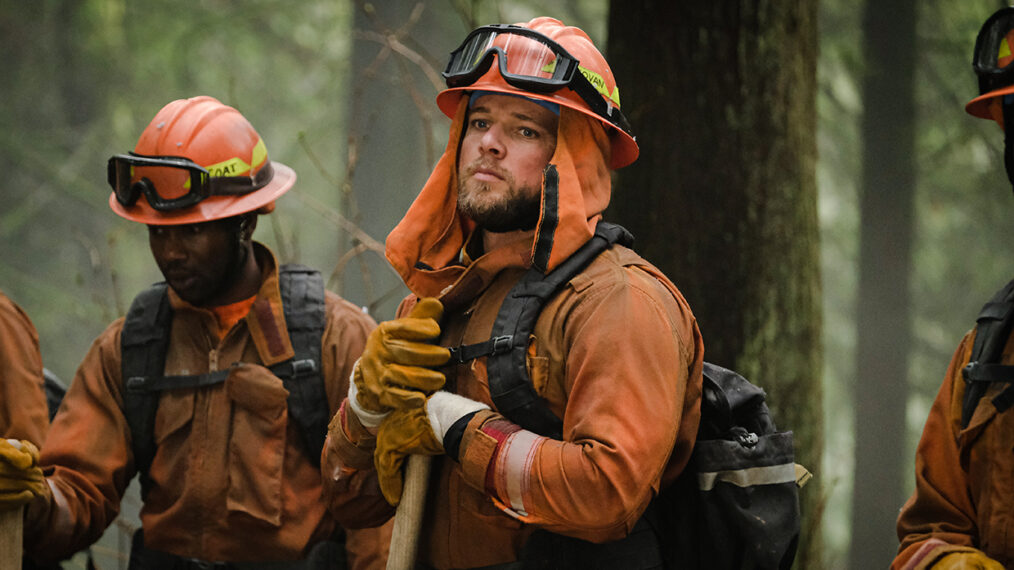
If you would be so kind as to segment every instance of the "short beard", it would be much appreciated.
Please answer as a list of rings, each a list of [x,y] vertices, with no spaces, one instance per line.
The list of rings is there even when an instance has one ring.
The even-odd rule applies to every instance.
[[[485,184],[478,184],[469,191],[465,180],[459,180],[457,201],[457,208],[459,212],[476,222],[481,228],[487,231],[497,233],[532,230],[537,226],[541,211],[541,193],[529,188],[514,188],[512,179],[507,181],[511,189],[510,196],[497,202],[486,204],[477,198],[489,191]]]

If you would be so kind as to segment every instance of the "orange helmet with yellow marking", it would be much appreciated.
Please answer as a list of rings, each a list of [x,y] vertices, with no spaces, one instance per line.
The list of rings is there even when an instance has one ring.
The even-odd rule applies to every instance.
[[[189,224],[227,218],[249,212],[270,212],[276,199],[291,188],[296,178],[295,172],[283,164],[269,160],[265,143],[242,114],[209,95],[172,101],[160,110],[143,132],[132,152],[111,157],[108,164],[108,178],[113,190],[109,198],[109,205],[115,213],[129,220],[155,225]]]
[[[461,97],[467,92],[487,91],[517,94],[566,106],[600,121],[611,137],[611,168],[619,168],[635,161],[639,151],[628,123],[620,111],[619,91],[608,63],[586,34],[580,29],[548,17],[540,17],[523,24],[483,26],[471,32],[457,49],[453,51],[443,75],[449,87],[437,95],[437,104],[444,114],[453,118]]]

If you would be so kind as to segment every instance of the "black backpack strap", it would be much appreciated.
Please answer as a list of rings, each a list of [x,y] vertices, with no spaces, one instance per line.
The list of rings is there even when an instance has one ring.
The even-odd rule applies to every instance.
[[[135,298],[126,316],[121,333],[121,368],[124,386],[143,385],[148,378],[161,377],[164,373],[165,359],[168,347],[172,315],[172,309],[168,301],[167,284],[158,283],[143,291]],[[123,395],[123,411],[131,436],[131,444],[135,466],[140,475],[143,496],[149,485],[148,471],[155,453],[154,426],[159,394],[151,391],[125,389]]]
[[[513,422],[530,431],[557,439],[561,438],[562,424],[536,392],[528,374],[526,363],[528,343],[538,317],[546,303],[567,283],[596,257],[615,243],[630,245],[633,241],[631,234],[619,225],[599,221],[593,237],[549,274],[545,274],[534,264],[505,297],[492,328],[491,338],[485,342],[451,348],[452,360],[460,363],[483,356],[487,357],[486,365],[491,395],[498,411]],[[538,251],[552,247],[551,241],[539,239],[536,246],[536,256],[548,260],[548,253]]]
[[[961,426],[967,427],[975,408],[991,382],[1014,382],[1014,366],[1001,365],[1002,352],[1014,325],[1014,279],[983,306],[977,318],[976,334],[969,363],[962,371],[965,382],[965,394],[962,405]],[[1014,395],[1011,386],[992,401],[999,411],[1004,411],[1014,404]]]
[[[298,423],[310,459],[314,465],[319,465],[321,451],[324,445],[330,413],[321,365],[322,338],[326,323],[324,282],[319,272],[308,267],[296,264],[287,264],[280,267],[280,286],[286,325],[295,354],[293,359],[271,367],[272,372],[281,379],[289,393],[288,402],[289,416]]]

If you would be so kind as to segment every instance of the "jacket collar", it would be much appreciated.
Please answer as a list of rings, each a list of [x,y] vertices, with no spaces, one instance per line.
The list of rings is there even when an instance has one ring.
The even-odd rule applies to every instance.
[[[254,254],[262,275],[262,281],[254,302],[244,319],[261,360],[265,366],[271,366],[294,357],[294,350],[285,324],[277,261],[272,251],[266,246],[258,242],[254,242]],[[208,326],[214,325],[215,318],[211,311],[190,304],[179,297],[170,286],[169,299],[173,310],[177,312],[191,312],[200,314],[200,318],[208,320]]]

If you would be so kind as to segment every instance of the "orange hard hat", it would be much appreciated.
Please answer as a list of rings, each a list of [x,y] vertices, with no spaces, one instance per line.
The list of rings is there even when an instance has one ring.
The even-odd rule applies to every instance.
[[[618,111],[620,106],[619,91],[608,63],[584,31],[549,17],[540,17],[514,26],[488,26],[475,30],[452,55],[448,70],[455,64],[455,56],[464,60],[464,66],[474,65],[483,60],[484,52],[470,52],[467,43],[479,32],[490,30],[491,43],[482,45],[479,49],[496,48],[510,61],[511,54],[531,59],[533,51],[546,51],[532,49],[533,41],[510,39],[509,27],[519,27],[534,31],[562,47],[571,56],[578,61],[577,69],[602,99],[608,111]],[[446,116],[453,118],[460,99],[465,93],[475,91],[489,91],[516,94],[566,106],[600,121],[610,136],[611,144],[610,167],[614,169],[628,165],[636,160],[639,150],[633,135],[591,108],[588,102],[570,86],[549,91],[524,89],[511,84],[501,74],[501,69],[507,69],[514,65],[498,61],[499,65],[492,65],[472,83],[451,86],[437,95],[437,105]],[[548,58],[538,63],[543,73],[550,75],[560,69],[550,53]]]
[[[212,221],[251,212],[267,213],[273,209],[274,201],[291,188],[297,178],[295,172],[286,165],[269,160],[265,143],[241,113],[208,95],[173,101],[161,109],[142,133],[132,153],[111,157],[109,164],[109,178],[114,190],[109,199],[110,208],[120,216],[133,221],[155,225],[175,225]]]

